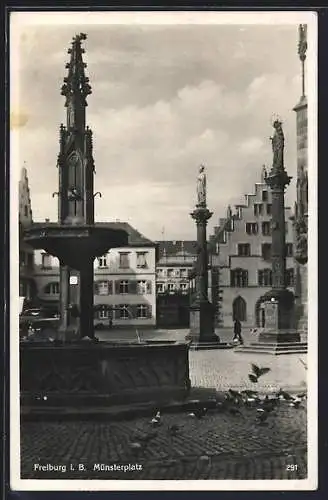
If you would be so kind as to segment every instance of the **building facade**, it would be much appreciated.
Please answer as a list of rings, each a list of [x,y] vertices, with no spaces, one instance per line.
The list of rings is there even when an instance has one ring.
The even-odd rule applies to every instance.
[[[190,317],[190,304],[192,300],[195,289],[195,267],[197,259],[197,242],[193,240],[164,240],[157,242],[159,257],[156,266],[157,311],[157,325],[161,327],[189,327]],[[208,294],[209,298],[214,304],[218,304],[217,293],[217,268],[214,254],[209,251],[208,282]],[[217,313],[216,315],[216,325],[217,323]]]
[[[94,264],[94,324],[108,326],[110,322],[114,327],[123,326],[156,326],[156,273],[155,269],[156,257],[156,244],[144,237],[128,224],[116,222],[117,223],[96,223],[110,227],[127,230],[129,237],[129,247],[110,249],[107,254],[95,259]],[[59,280],[59,263],[57,259],[44,252],[39,252],[37,258],[38,262],[35,267],[35,276],[39,298],[44,306],[54,309],[58,308],[60,287]],[[74,287],[74,278],[70,285]]]
[[[157,312],[157,325],[160,327],[189,327],[190,286],[190,275],[195,263],[197,255],[197,246],[195,241],[181,241],[166,240],[157,242],[158,248],[158,259],[156,267]]]
[[[272,281],[271,258],[271,215],[272,201],[270,188],[265,183],[266,172],[263,166],[260,182],[255,183],[254,193],[245,195],[245,203],[237,205],[235,213],[228,207],[226,217],[220,220],[210,239],[212,247],[216,246],[220,274],[219,281],[220,292],[218,296],[221,303],[220,317],[222,326],[231,327],[235,318],[239,319],[245,327],[264,327],[264,311],[263,306],[264,294],[271,289]],[[285,207],[286,227],[286,278],[287,286],[293,290],[294,284],[293,227],[290,207]]]
[[[30,193],[27,171],[25,167],[21,171],[21,175],[19,183],[19,294],[26,307],[28,304],[32,305],[36,295],[36,285],[34,279],[34,249],[25,243],[23,237],[23,233],[24,229],[31,225],[33,221]]]

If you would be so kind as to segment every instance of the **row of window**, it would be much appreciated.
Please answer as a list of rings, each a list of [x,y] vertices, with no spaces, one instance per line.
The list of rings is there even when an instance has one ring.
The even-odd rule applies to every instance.
[[[236,270],[231,270],[230,275],[230,287],[248,287],[248,271],[243,269],[234,269]],[[272,269],[264,269],[258,271],[258,286],[272,286]],[[286,279],[286,286],[294,286],[294,269],[286,269],[285,281]]]
[[[158,268],[156,272],[158,277],[179,278],[188,278],[189,273],[189,269],[185,268]]]
[[[168,284],[158,282],[156,285],[157,293],[163,293],[166,291],[173,293],[177,291],[185,292],[187,293],[189,288],[189,284],[187,283],[178,283],[180,284],[174,283],[166,283]]]
[[[105,306],[99,309],[95,310],[94,315],[95,319],[107,320],[110,318],[114,320],[117,319],[144,319],[151,318],[152,313],[151,306],[147,304],[127,305],[129,304],[120,304],[114,308],[112,307]]]
[[[254,216],[260,216],[264,215],[264,209],[266,206],[266,213],[267,215],[271,215],[272,213],[272,204],[269,204],[269,203],[265,205],[262,203],[255,203],[254,206]]]
[[[140,251],[136,252],[136,260],[137,258],[136,267],[139,269],[148,269],[148,252]],[[126,269],[130,268],[130,252],[119,252],[119,269]],[[42,268],[47,269],[52,269],[52,256],[46,253],[42,253]],[[109,267],[109,261],[107,256],[102,256],[97,259],[98,263],[98,268],[105,269]]]
[[[245,226],[245,230],[248,235],[255,235],[259,234],[259,224],[256,222],[247,222]],[[272,224],[271,221],[264,221],[260,226],[262,230],[262,235],[265,236],[271,236],[271,228]],[[288,224],[286,221],[285,226],[285,234],[289,233],[288,232]]]
[[[94,294],[97,295],[124,294],[129,294],[148,295],[152,293],[152,285],[151,281],[147,280],[122,280],[110,281],[105,280],[101,281],[94,282]],[[43,293],[53,295],[59,294],[60,290],[60,286],[59,282],[51,282],[46,285]]]
[[[148,252],[141,251],[137,251],[136,254],[137,261],[136,266],[137,268],[141,268],[143,269],[148,268]],[[130,252],[119,252],[119,268],[123,269],[130,268]],[[103,256],[98,259],[98,268],[108,268],[108,261],[107,256]]]
[[[251,256],[251,245],[248,243],[240,243],[242,244],[238,244],[238,256],[244,257]],[[265,243],[261,246],[262,251],[261,255],[264,260],[270,260],[271,258],[271,244],[269,243]],[[292,257],[293,255],[293,244],[289,243],[287,243],[285,249],[286,247],[286,257]]]

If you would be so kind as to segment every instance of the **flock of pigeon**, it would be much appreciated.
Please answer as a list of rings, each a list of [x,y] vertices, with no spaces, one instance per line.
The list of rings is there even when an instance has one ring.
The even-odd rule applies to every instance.
[[[206,407],[199,401],[198,405],[194,405],[192,410],[187,417],[199,420],[205,417],[208,412],[216,411],[225,411],[232,416],[238,416],[245,417],[240,408],[245,407],[256,408],[256,423],[259,425],[268,425],[267,419],[276,409],[280,401],[286,401],[290,407],[297,409],[306,398],[306,393],[300,394],[294,396],[281,389],[277,393],[270,395],[260,396],[257,390],[246,390],[238,391],[230,389],[225,394],[223,400],[214,400]],[[149,443],[158,436],[159,427],[163,426],[162,411],[158,410],[149,422],[151,430],[143,435],[135,435],[135,439],[130,442],[130,449],[135,454],[145,451]],[[259,378],[270,371],[270,368],[261,368],[252,363],[252,373],[249,374],[250,381],[256,384]],[[166,427],[167,437],[172,438],[178,436],[182,429],[180,425],[174,424]]]

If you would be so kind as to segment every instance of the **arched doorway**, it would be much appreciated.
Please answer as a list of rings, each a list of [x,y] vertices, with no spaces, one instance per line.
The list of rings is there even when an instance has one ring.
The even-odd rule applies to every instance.
[[[246,301],[240,296],[239,296],[234,299],[233,304],[233,320],[246,321],[247,316],[246,312],[247,308],[246,305]]]
[[[255,308],[255,319],[256,327],[260,328],[264,328],[265,326],[265,316],[264,305],[265,299],[262,295],[256,303]]]

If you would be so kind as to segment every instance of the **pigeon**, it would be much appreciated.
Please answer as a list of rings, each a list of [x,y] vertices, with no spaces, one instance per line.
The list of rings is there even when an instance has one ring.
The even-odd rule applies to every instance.
[[[266,367],[262,368],[261,368],[256,365],[252,363],[251,365],[252,371],[252,372],[253,373],[249,374],[249,378],[253,383],[257,383],[259,378],[260,377],[265,374],[269,372],[271,369]]]
[[[195,418],[200,419],[204,417],[207,412],[207,408],[198,408],[193,411],[194,412],[189,413],[189,416]]]
[[[290,407],[299,408],[302,401],[301,399],[294,398],[292,402],[289,403],[289,405]]]
[[[154,417],[155,418],[152,418],[151,422],[150,420],[151,425],[156,426],[160,426],[161,424],[161,423],[160,419],[158,419]]]
[[[258,421],[261,423],[267,422],[266,421],[269,415],[269,413],[264,410],[263,410],[261,411],[260,411],[257,417]],[[261,410],[260,408],[259,410]]]
[[[254,383],[257,383],[258,381],[258,377],[254,376],[256,375],[250,374],[248,376],[250,381]]]
[[[160,411],[157,411],[155,415],[152,419],[150,423],[154,426],[158,426],[161,425],[161,415]]]
[[[242,394],[240,392],[230,389],[228,390],[230,391],[228,391],[232,398],[236,399],[237,398],[242,398]]]
[[[278,393],[277,392],[277,397],[286,401],[292,401],[294,400],[293,396],[292,396],[288,393],[287,392],[280,389]]]
[[[258,394],[258,392],[256,391],[248,390],[244,390],[240,392],[242,393],[240,394],[243,394],[247,396],[249,398],[255,398]]]

